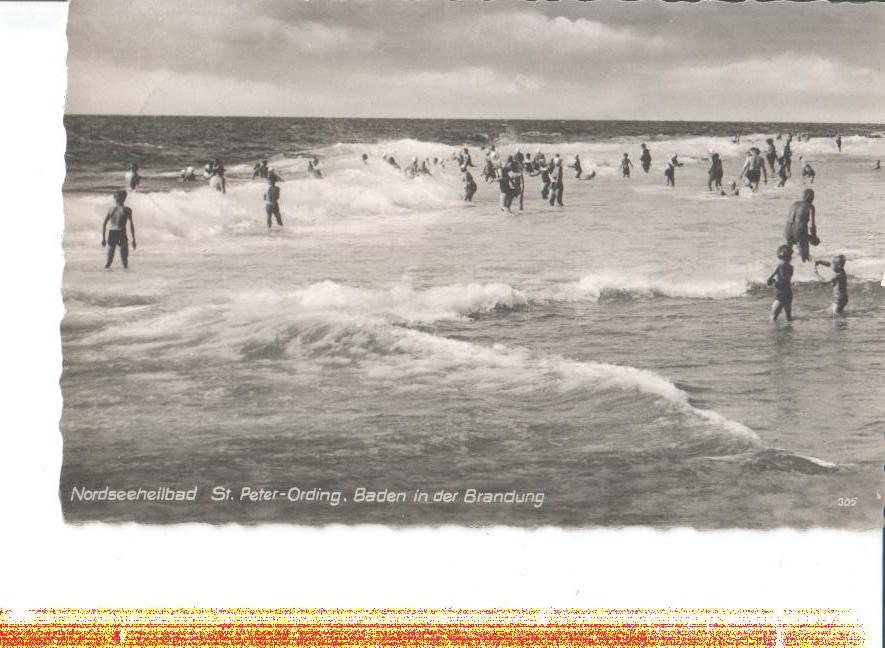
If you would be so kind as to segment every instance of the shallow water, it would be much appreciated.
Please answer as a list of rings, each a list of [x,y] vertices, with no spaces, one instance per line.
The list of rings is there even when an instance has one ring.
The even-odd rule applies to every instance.
[[[844,252],[850,279],[848,317],[835,321],[827,313],[832,289],[797,259],[793,325],[766,322],[772,296],[763,281],[772,270],[788,207],[801,193],[801,180],[728,199],[706,193],[707,148],[723,152],[727,180],[737,174],[750,133],[739,148],[711,129],[652,140],[653,169],[622,180],[613,171],[624,150],[639,158],[632,132],[571,142],[542,122],[530,139],[497,140],[504,155],[518,146],[577,154],[599,173],[594,181],[567,180],[564,209],[550,208],[537,197],[538,179],[529,179],[525,211],[508,216],[497,209],[497,188],[482,182],[473,206],[459,202],[460,177],[453,165],[410,181],[382,162],[379,154],[446,156],[453,150],[444,137],[422,142],[381,132],[360,144],[306,143],[322,157],[326,179],[309,179],[301,157],[272,159],[282,177],[283,230],[265,230],[261,184],[248,180],[251,159],[227,159],[231,187],[224,197],[200,185],[184,191],[155,179],[165,169],[145,167],[149,192],[130,195],[139,242],[128,270],[103,271],[99,229],[109,198],[86,190],[114,183],[114,175],[81,161],[70,171],[75,191],[66,191],[63,464],[61,492],[67,520],[364,522],[559,525],[690,525],[698,527],[879,526],[882,446],[885,417],[883,302],[885,177],[871,166],[885,151],[883,140],[848,135],[841,156],[825,138],[793,144],[796,176],[802,154],[815,164],[820,259]],[[544,493],[544,504],[356,504],[351,495],[357,489],[484,491]],[[71,487],[111,488],[200,487],[196,503],[70,502]],[[239,502],[243,487],[341,490],[347,503]],[[673,151],[684,160],[675,189],[664,188],[661,161]],[[231,501],[211,502],[211,489],[220,485],[235,491]]]

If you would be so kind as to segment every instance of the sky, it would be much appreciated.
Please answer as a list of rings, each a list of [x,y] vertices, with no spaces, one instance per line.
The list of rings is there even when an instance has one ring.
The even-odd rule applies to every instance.
[[[688,3],[612,0],[408,0],[72,0],[69,8],[68,114],[133,114],[524,119],[624,119],[847,122],[885,123],[885,3],[836,4],[820,1],[804,2],[730,3],[716,0]]]

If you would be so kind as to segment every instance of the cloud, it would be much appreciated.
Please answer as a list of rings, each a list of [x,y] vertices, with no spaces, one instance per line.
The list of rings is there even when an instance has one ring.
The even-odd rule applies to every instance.
[[[775,93],[780,96],[786,93],[812,93],[829,94],[852,93],[872,86],[885,87],[885,76],[881,71],[863,67],[846,65],[819,55],[802,55],[794,53],[787,53],[765,59],[752,58],[716,65],[704,65],[680,66],[665,72],[665,78],[684,87],[709,87],[714,84],[724,84],[729,86],[750,88],[757,92]]]

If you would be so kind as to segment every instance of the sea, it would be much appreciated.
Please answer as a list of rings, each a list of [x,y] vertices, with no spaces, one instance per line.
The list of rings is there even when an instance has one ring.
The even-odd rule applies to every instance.
[[[740,528],[881,527],[885,422],[885,172],[874,167],[885,154],[885,125],[865,124],[69,116],[67,130],[62,341],[63,459],[59,493],[66,521],[433,525]],[[820,245],[811,249],[815,260],[845,254],[850,297],[844,318],[831,316],[831,271],[795,259],[793,323],[768,321],[774,293],[768,285],[790,205],[813,186]],[[539,177],[527,177],[524,210],[500,211],[498,185],[482,181],[481,161],[492,144],[505,157],[519,151],[581,159],[588,181],[566,173],[563,208],[541,199]],[[789,132],[809,135],[792,141],[793,173],[783,188],[770,181],[728,197],[706,189],[711,151],[723,158],[726,184],[737,178],[748,148],[773,137],[780,152]],[[127,268],[104,269],[101,224],[131,162],[138,162],[143,184],[128,196],[138,240]],[[265,226],[264,181],[252,179],[253,165],[264,158],[280,177],[282,228]],[[227,193],[177,178],[184,167],[201,168],[215,157],[227,167]],[[479,189],[472,203],[463,202],[461,174],[450,156],[468,145]],[[381,159],[387,154],[400,163],[428,159],[431,174],[410,178]],[[137,490],[196,490],[189,500],[150,499]],[[665,187],[664,166],[677,153],[676,187]],[[642,141],[654,157],[648,174],[638,167]],[[636,165],[628,179],[617,170],[625,152]],[[324,177],[315,179],[306,165],[317,155]],[[806,162],[817,171],[812,186],[799,173]]]

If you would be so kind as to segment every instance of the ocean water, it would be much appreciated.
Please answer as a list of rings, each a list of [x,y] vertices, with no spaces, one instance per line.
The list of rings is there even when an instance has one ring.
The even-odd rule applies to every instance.
[[[885,173],[872,167],[885,153],[882,125],[849,125],[68,117],[62,391],[64,452],[60,491],[66,520],[342,523],[511,525],[871,528],[881,526],[885,370]],[[479,165],[482,145],[580,156],[595,180],[566,179],[564,208],[550,208],[538,195],[540,179],[528,178],[524,212],[500,212],[496,185],[481,182],[472,206],[460,201],[460,174],[453,162],[410,180],[380,158],[446,157],[466,142]],[[767,321],[772,295],[764,280],[773,269],[789,205],[801,196],[800,157],[814,164],[820,259],[846,254],[850,302],[844,319],[830,317],[831,287],[796,258],[794,323],[774,326]],[[747,147],[787,131],[810,133],[811,142],[793,142],[794,176],[783,189],[770,184],[729,199],[706,191],[709,149],[722,154],[727,182],[738,174]],[[100,225],[129,161],[141,163],[144,189],[130,195],[139,245],[126,269],[103,270]],[[199,488],[194,502],[72,501],[72,488]],[[251,180],[251,166],[263,157],[281,174],[283,229],[266,230],[261,183]],[[220,195],[201,182],[179,185],[177,172],[219,156],[228,168],[228,193]],[[340,501],[241,500],[242,488],[342,493]],[[640,141],[648,142],[654,159],[651,171],[623,179],[615,171],[624,151],[638,164]],[[358,488],[408,493],[406,503],[353,502]],[[663,163],[674,152],[683,160],[674,189],[664,187]],[[513,502],[464,502],[466,490],[512,494]],[[414,491],[460,493],[454,502],[413,503]],[[325,179],[308,177],[305,156],[320,155]],[[212,501],[215,487],[232,490],[230,499]],[[844,137],[841,155],[831,140],[836,131]]]

